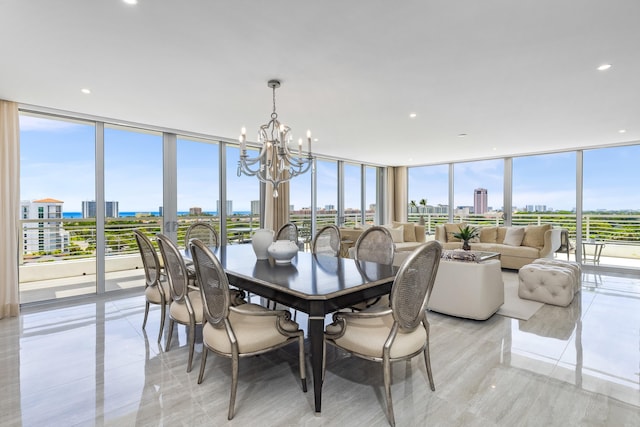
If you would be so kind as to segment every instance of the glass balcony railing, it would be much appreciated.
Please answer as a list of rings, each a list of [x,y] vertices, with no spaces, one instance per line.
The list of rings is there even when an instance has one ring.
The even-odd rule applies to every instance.
[[[23,289],[31,291],[51,285],[45,281],[58,280],[68,284],[75,280],[83,282],[88,292],[95,292],[96,240],[96,222],[91,219],[37,219],[21,221],[23,239],[20,260],[20,278],[21,294]],[[107,278],[107,290],[126,287],[144,286],[142,264],[133,233],[134,229],[143,229],[150,238],[162,230],[163,217],[146,217],[106,219],[105,228],[105,273],[115,278]],[[599,266],[640,268],[640,216],[619,214],[589,214],[582,217],[582,240],[593,240],[604,243]],[[512,225],[523,226],[530,224],[550,224],[567,230],[571,246],[575,249],[576,239],[576,216],[569,214],[541,213],[518,213],[512,215]],[[232,244],[250,242],[252,232],[259,227],[259,217],[247,215],[233,215],[227,221],[227,241]],[[409,221],[416,222],[424,221],[426,235],[433,239],[436,225],[448,222],[448,215],[409,213]],[[195,221],[209,221],[219,230],[218,217],[206,216],[187,216],[178,218],[177,237],[179,246],[183,246],[186,229]],[[455,222],[466,222],[477,226],[503,225],[502,216],[469,215],[454,218]],[[301,240],[311,242],[311,218],[310,214],[292,214],[290,220],[298,226]],[[316,231],[325,225],[338,223],[338,213],[318,213]],[[346,227],[357,226],[361,222],[359,213],[340,218]],[[366,215],[366,223],[374,223],[374,212]],[[30,297],[22,299],[26,301],[39,300]]]

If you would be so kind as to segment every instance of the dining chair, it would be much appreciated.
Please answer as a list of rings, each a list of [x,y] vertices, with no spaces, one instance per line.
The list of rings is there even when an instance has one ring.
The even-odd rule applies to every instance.
[[[161,315],[158,341],[160,343],[164,326],[166,314],[166,307],[171,301],[169,286],[167,280],[162,281],[161,264],[157,252],[149,238],[140,229],[133,229],[134,234],[142,260],[145,274],[145,309],[142,329],[145,329],[149,312],[150,304],[160,305]]]
[[[202,241],[210,247],[215,248],[219,247],[220,243],[219,235],[212,225],[208,223],[204,222],[195,222],[189,226],[185,234],[184,247],[187,248],[189,242],[192,238],[196,238]]]
[[[356,261],[367,261],[387,265],[392,265],[394,260],[395,246],[391,234],[387,228],[379,226],[371,226],[361,234],[356,242],[354,249],[354,257]],[[389,297],[386,295],[381,297],[373,298],[350,307],[355,310],[363,310],[373,306],[380,307],[389,307]]]
[[[335,225],[331,224],[324,227],[317,232],[311,246],[313,254],[324,254],[334,256],[339,256],[341,240],[339,228]]]
[[[188,361],[187,372],[191,372],[195,341],[195,328],[197,324],[202,324],[203,315],[202,302],[200,291],[189,286],[190,280],[185,262],[176,244],[165,235],[159,233],[156,237],[164,262],[167,274],[172,301],[169,307],[169,330],[165,350],[169,352],[173,333],[174,324],[178,323],[186,326],[188,334],[189,356]]]
[[[299,233],[297,225],[289,222],[290,223],[283,224],[277,232],[274,240],[288,240],[294,242],[298,246],[299,250],[304,250],[304,243],[299,240]]]
[[[390,307],[384,310],[352,312],[338,312],[334,314],[333,321],[325,330],[325,345],[330,344],[361,358],[382,363],[386,402],[386,414],[390,425],[395,426],[391,392],[391,363],[402,360],[408,360],[423,352],[426,368],[431,390],[435,390],[430,362],[429,345],[429,325],[426,313],[426,307],[432,290],[439,264],[442,248],[438,242],[432,241],[420,247],[410,254],[401,265],[393,283],[390,298]]]
[[[229,285],[227,276],[220,262],[209,248],[199,240],[192,240],[190,244],[200,288],[204,314],[203,327],[203,349],[198,384],[202,384],[208,351],[231,359],[232,376],[231,391],[228,415],[229,420],[233,419],[238,381],[239,359],[265,353],[294,342],[298,342],[299,352],[299,370],[303,391],[307,392],[304,350],[304,334],[296,322],[291,321],[289,311],[271,310],[256,304],[245,304],[239,307],[229,306]]]

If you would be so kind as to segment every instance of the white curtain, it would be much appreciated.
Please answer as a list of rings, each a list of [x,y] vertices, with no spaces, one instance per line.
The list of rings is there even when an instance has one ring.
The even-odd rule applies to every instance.
[[[408,211],[408,168],[403,166],[401,167],[395,167],[395,181],[394,216],[393,220],[399,222],[403,222],[407,221]]]
[[[266,229],[270,229],[277,233],[280,227],[289,221],[289,205],[290,197],[289,190],[290,186],[289,182],[282,182],[278,188],[278,197],[273,197],[273,186],[269,183],[266,184],[265,199],[265,218],[264,225]]]
[[[394,221],[403,222],[407,220],[407,212],[408,196],[407,192],[408,180],[408,174],[407,167],[388,167],[386,178],[386,199],[384,215],[384,220],[388,225]]]
[[[19,233],[19,213],[20,209],[19,184],[19,124],[18,107],[16,103],[0,100],[0,236],[4,236],[0,245],[0,319],[19,315],[18,269]]]

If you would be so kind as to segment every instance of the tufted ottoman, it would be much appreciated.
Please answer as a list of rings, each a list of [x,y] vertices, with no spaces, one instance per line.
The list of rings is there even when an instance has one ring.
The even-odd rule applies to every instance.
[[[572,301],[575,294],[580,290],[581,274],[579,264],[555,260],[539,259],[530,264],[523,266],[519,271],[519,285],[518,296],[524,299],[533,300],[554,305],[563,306],[568,306]]]

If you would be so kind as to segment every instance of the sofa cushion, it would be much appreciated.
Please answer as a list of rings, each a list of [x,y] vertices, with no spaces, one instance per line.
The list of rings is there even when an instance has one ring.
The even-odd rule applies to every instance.
[[[524,237],[524,233],[525,231],[524,227],[509,227],[506,231],[505,237],[503,243],[504,245],[513,246],[520,246]]]
[[[404,241],[404,227],[402,226],[394,227],[390,225],[384,225],[384,227],[388,229],[391,235],[392,239],[394,243],[403,243]]]
[[[551,230],[552,226],[551,224],[545,224],[543,225],[530,225],[526,226],[523,240],[521,244],[524,246],[539,248],[544,247],[544,235],[547,230]]]
[[[415,231],[415,223],[405,223],[397,222],[393,221],[393,227],[397,227],[401,226],[404,228],[403,235],[403,241],[406,242],[416,242]]]
[[[479,242],[482,243],[496,243],[496,242],[498,227],[480,227],[479,230]]]
[[[395,243],[395,248],[396,252],[412,251],[414,250],[422,244],[424,243],[420,242],[403,242],[401,243]]]
[[[464,223],[446,223],[444,225],[447,238],[446,242],[460,242],[461,240],[453,236],[456,233],[460,232],[460,229],[465,227],[468,224]]]
[[[416,242],[426,242],[426,238],[425,227],[424,225],[415,225],[415,238]]]
[[[505,239],[506,232],[509,227],[503,226],[501,226],[497,228],[496,241],[496,243],[501,244],[504,242],[504,237]]]

